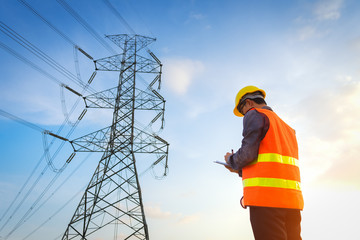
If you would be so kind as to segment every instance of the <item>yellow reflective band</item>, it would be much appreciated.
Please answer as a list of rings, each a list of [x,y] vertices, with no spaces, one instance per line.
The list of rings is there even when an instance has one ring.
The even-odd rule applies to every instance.
[[[264,154],[259,154],[258,157],[257,161],[256,161],[253,163],[260,162],[273,162],[292,165],[299,167],[299,160],[295,158],[287,156],[283,156],[279,154],[273,153],[266,153]]]
[[[301,186],[300,182],[292,180],[283,179],[273,178],[249,178],[243,180],[243,186],[246,187],[254,187],[258,186],[263,187],[273,187],[290,189],[301,190]]]

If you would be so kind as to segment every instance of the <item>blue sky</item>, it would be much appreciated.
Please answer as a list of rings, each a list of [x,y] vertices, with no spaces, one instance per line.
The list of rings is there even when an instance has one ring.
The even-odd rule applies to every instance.
[[[160,135],[170,143],[168,176],[162,180],[155,180],[149,172],[141,176],[142,190],[151,239],[187,239],[218,240],[253,239],[248,212],[240,208],[239,201],[242,195],[241,179],[212,162],[222,159],[226,151],[239,148],[241,142],[242,119],[234,116],[232,112],[235,96],[238,90],[247,85],[255,85],[267,91],[267,103],[296,130],[299,144],[300,162],[305,203],[302,225],[304,239],[355,239],[360,237],[357,228],[356,213],[360,213],[360,179],[359,175],[360,135],[360,56],[359,4],[356,0],[270,1],[179,1],[109,0],[135,33],[157,38],[149,47],[163,63],[163,84],[161,93],[166,99],[165,128]],[[0,109],[13,114],[42,128],[56,132],[64,120],[59,85],[15,57],[1,47]],[[8,239],[23,239],[30,234],[29,239],[55,239],[64,232],[81,196],[75,194],[88,183],[100,158],[98,155],[77,154],[47,194],[51,195],[62,182],[62,188],[28,221]],[[35,179],[46,166],[46,161],[40,159],[43,153],[43,140],[41,132],[0,116],[0,216],[1,218],[36,166],[40,166],[34,175]],[[0,20],[59,63],[76,76],[73,46],[45,24],[18,1],[4,0],[0,9]],[[113,55],[103,46],[54,0],[48,1],[28,1],[30,5],[75,43],[96,59]],[[66,1],[100,36],[132,32],[106,6],[103,1],[81,1]],[[36,188],[29,194],[25,203],[9,220],[15,204],[0,222],[0,228],[9,221],[0,233],[0,238],[6,236],[26,212],[56,173],[48,170]],[[108,125],[111,121],[111,112],[90,109],[74,134],[74,138]],[[79,90],[78,86],[61,75],[0,31],[0,41],[7,46],[73,88]],[[105,73],[98,73],[92,86],[95,90],[103,90],[114,86],[116,79]],[[86,82],[94,70],[92,62],[82,55],[78,55],[81,77]],[[54,163],[59,168],[71,152],[67,145]],[[69,110],[77,99],[65,91],[66,104]],[[51,216],[73,196],[76,197],[58,214]],[[80,102],[72,119],[76,119],[82,106]],[[115,51],[119,51],[110,41],[105,40]],[[31,233],[46,221],[40,229]],[[146,164],[138,164],[145,169]]]

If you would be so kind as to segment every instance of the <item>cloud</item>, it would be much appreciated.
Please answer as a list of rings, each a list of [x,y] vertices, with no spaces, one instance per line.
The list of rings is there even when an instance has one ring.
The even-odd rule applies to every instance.
[[[360,121],[357,120],[360,118],[360,81],[353,80],[352,76],[338,76],[333,86],[329,85],[325,88],[320,89],[313,93],[302,101],[299,108],[302,113],[307,119],[311,131],[322,139],[328,140],[332,140],[349,137],[355,131],[360,131]]]
[[[303,41],[311,38],[315,36],[316,34],[316,28],[313,26],[306,26],[304,27],[299,29],[298,32],[298,39],[301,41]]]
[[[314,14],[318,20],[322,21],[327,20],[336,20],[340,18],[341,17],[340,8],[341,10],[343,4],[343,0],[323,0],[319,2],[318,2],[315,7],[314,10]]]
[[[184,225],[188,224],[192,224],[196,222],[200,219],[200,215],[196,214],[185,215],[181,213],[173,213],[168,211],[164,211],[159,207],[161,206],[145,206],[145,210],[147,217],[155,219],[165,220],[170,221],[168,220],[172,220],[177,224]]]
[[[169,89],[173,92],[179,95],[183,95],[186,94],[190,86],[197,76],[199,76],[204,70],[204,64],[200,61],[183,58],[169,58],[164,60],[164,67],[163,71],[164,75],[163,76],[166,80],[164,82]]]
[[[304,160],[304,165],[307,177],[312,178],[316,184],[325,185],[354,186],[360,189],[360,162],[357,156],[360,155],[360,97],[360,81],[355,80],[350,76],[338,76],[334,85],[319,90],[315,92],[302,101],[294,114],[298,114],[297,119],[304,128],[302,134],[299,138],[300,151],[302,152],[300,158]]]
[[[179,219],[178,223],[182,225],[187,224],[192,224],[196,222],[200,219],[200,216],[196,214],[192,215],[190,215],[182,217]]]
[[[205,18],[205,16],[203,14],[199,13],[193,13],[193,11],[190,15],[190,19],[200,20]]]
[[[0,96],[1,102],[0,107],[14,115],[24,119],[35,124],[42,124],[46,125],[57,124],[61,123],[62,119],[64,119],[61,109],[61,101],[59,92],[51,88],[44,87],[45,91],[36,91],[43,88],[38,87],[34,84],[32,85],[26,82],[23,83],[16,88],[11,87],[1,92]],[[17,92],[21,92],[23,94],[13,94]]]
[[[188,17],[186,21],[185,20],[185,24],[194,24],[197,25],[199,27],[200,26],[201,26],[201,29],[208,30],[212,29],[212,26],[206,20],[207,16],[201,13],[199,13],[191,12]],[[196,24],[200,24],[200,25],[198,25]]]
[[[360,52],[360,37],[358,37],[350,41],[350,47],[354,50],[358,52]]]
[[[360,178],[359,174],[360,168],[360,162],[358,159],[360,152],[360,144],[358,140],[357,142],[349,140],[351,141],[340,141],[333,145],[334,149],[340,151],[336,153],[338,156],[329,168],[322,174],[317,177],[316,183],[323,186],[345,188],[343,187],[360,189]]]
[[[312,9],[311,17],[300,16],[295,19],[295,23],[300,24],[305,24],[297,30],[297,38],[301,41],[307,40],[313,38],[320,38],[325,36],[330,33],[330,29],[324,26],[323,22],[333,20],[338,20],[341,16],[341,9],[343,5],[343,0],[323,0],[316,2]]]
[[[152,218],[161,219],[166,219],[171,217],[172,216],[171,212],[160,210],[162,209],[158,206],[146,206],[145,209],[145,211],[148,217]]]

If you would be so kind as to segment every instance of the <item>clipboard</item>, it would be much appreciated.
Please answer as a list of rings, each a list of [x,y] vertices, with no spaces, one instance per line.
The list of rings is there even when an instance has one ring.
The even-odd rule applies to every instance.
[[[214,163],[215,163],[226,166],[227,167],[232,167],[230,165],[225,162],[218,161],[214,161]]]

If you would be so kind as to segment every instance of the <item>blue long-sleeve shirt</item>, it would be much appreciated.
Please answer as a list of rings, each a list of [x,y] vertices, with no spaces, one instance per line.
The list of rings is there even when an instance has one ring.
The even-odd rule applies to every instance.
[[[230,156],[229,161],[230,166],[235,170],[238,171],[240,177],[242,177],[242,168],[246,166],[256,159],[258,155],[259,148],[261,140],[264,138],[269,128],[269,120],[266,115],[255,110],[247,112],[244,117],[243,122],[243,138],[241,146],[237,152]],[[270,107],[264,105],[263,109],[273,110]]]

